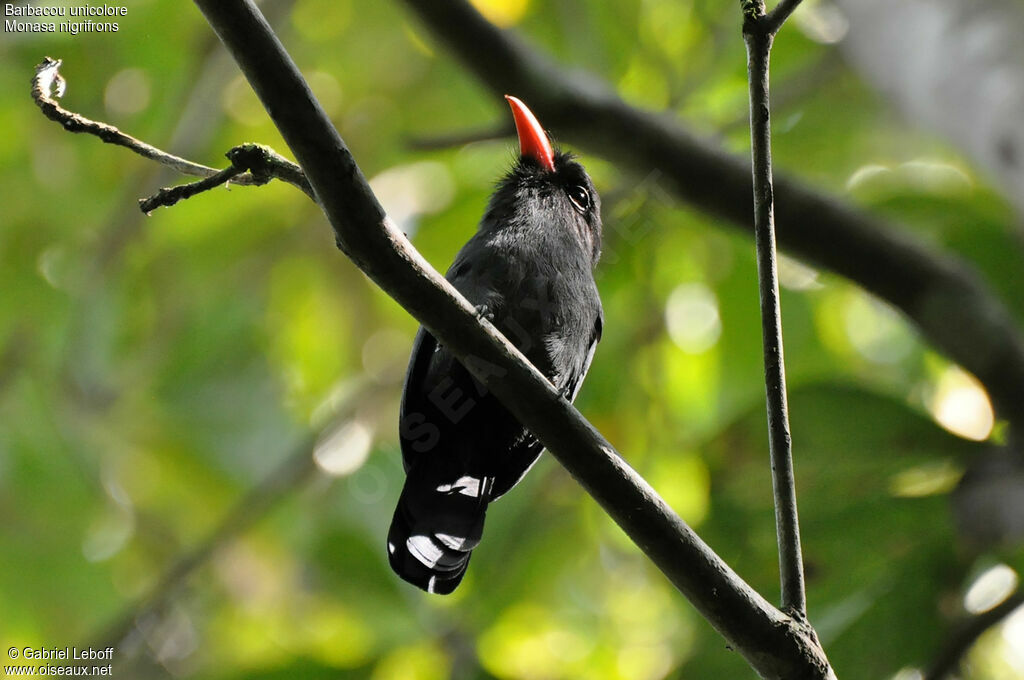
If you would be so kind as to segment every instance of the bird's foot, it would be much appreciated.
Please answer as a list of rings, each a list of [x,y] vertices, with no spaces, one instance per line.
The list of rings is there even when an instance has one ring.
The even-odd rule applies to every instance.
[[[492,309],[486,304],[480,304],[475,307],[477,320],[486,320],[493,323],[495,318],[495,315]]]

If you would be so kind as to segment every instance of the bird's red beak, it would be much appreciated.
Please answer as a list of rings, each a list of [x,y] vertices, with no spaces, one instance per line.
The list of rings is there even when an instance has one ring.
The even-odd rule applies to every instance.
[[[533,158],[546,170],[550,172],[554,172],[554,154],[550,141],[537,119],[521,100],[511,95],[504,95],[512,110],[519,139],[521,155]]]

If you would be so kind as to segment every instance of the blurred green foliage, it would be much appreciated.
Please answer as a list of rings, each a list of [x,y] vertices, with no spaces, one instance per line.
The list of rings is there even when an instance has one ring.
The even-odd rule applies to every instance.
[[[395,427],[399,382],[416,324],[335,250],[328,226],[306,197],[284,185],[214,191],[144,218],[134,201],[180,179],[122,150],[67,133],[38,114],[27,93],[33,67],[45,54],[65,59],[66,106],[194,160],[223,167],[225,150],[247,140],[287,149],[194,6],[166,0],[136,0],[115,34],[50,35],[4,34],[0,47],[0,547],[0,641],[9,646],[85,646],[147,595],[174,561],[216,527],[229,508],[354,393],[342,464],[291,490],[254,529],[220,547],[125,650],[118,677],[443,679],[466,678],[637,680],[752,677],[752,673],[555,462],[546,458],[513,494],[494,506],[465,584],[448,599],[425,595],[396,580],[387,567],[383,540],[402,479]],[[969,550],[953,530],[948,494],[980,446],[949,434],[939,423],[984,440],[992,429],[984,395],[970,379],[929,350],[898,314],[845,281],[788,259],[782,264],[784,327],[811,615],[841,679],[912,677],[939,649],[974,577],[994,563],[1023,567],[1020,549]],[[669,198],[655,177],[626,175],[604,160],[583,155],[605,199],[606,255],[598,276],[606,311],[605,336],[578,406],[734,568],[773,601],[778,588],[761,376],[757,291],[752,242]],[[420,152],[409,143],[505,123],[508,112],[438,48],[397,2],[300,0],[263,5],[385,204],[441,271],[472,232],[490,191],[515,152],[509,138]],[[968,258],[1021,315],[1020,246],[1011,212],[967,162],[941,143],[898,119],[841,62],[817,3],[808,3],[775,43],[775,163],[807,181],[905,224],[923,239]],[[595,72],[637,105],[670,110],[740,154],[747,146],[745,61],[736,4],[700,0],[479,0],[478,6],[566,64]],[[969,678],[1011,678],[1024,656],[1018,636],[992,631],[973,654]],[[365,384],[382,385],[384,397],[362,398]]]

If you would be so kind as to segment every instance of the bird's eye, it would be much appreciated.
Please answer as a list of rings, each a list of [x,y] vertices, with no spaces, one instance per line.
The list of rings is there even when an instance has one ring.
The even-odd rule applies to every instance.
[[[588,191],[582,185],[576,185],[568,189],[568,195],[575,208],[582,214],[589,210],[591,203]]]

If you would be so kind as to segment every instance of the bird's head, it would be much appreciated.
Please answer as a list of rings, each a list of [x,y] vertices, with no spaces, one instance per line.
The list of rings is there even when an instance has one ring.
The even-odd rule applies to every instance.
[[[487,212],[493,224],[515,224],[526,231],[531,229],[562,230],[575,236],[583,252],[589,255],[591,267],[596,263],[600,254],[602,227],[599,197],[593,183],[581,164],[570,154],[554,149],[546,133],[531,111],[517,98],[505,95],[512,109],[520,144],[520,156],[514,167],[499,184]]]

